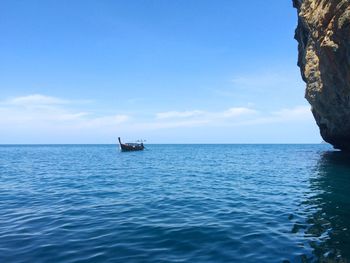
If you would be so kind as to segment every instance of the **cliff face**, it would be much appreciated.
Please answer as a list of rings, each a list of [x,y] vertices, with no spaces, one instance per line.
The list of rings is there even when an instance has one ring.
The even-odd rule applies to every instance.
[[[312,112],[320,129],[321,135],[325,141],[331,143],[335,148],[350,151],[350,0],[293,0],[293,5],[298,11],[298,26],[296,30],[295,37],[299,44],[298,49],[299,53],[298,64],[301,70],[302,77],[307,85],[305,97],[312,106]]]

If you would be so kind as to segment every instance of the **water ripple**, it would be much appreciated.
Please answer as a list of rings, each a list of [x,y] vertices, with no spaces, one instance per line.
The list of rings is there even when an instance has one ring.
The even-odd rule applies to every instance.
[[[44,146],[0,146],[0,262],[305,262],[330,261],[345,262],[350,259],[350,224],[350,200],[347,193],[350,186],[348,157],[332,152],[325,145],[150,145],[147,151],[122,154],[113,146],[105,145],[75,146]]]

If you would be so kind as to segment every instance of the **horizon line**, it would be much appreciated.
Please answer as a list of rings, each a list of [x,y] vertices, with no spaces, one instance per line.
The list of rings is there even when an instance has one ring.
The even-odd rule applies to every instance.
[[[271,143],[268,142],[264,143],[146,143],[146,145],[319,145],[319,144],[324,145],[331,144],[323,142],[315,143],[311,142],[289,143],[282,143],[284,142],[276,143]],[[119,143],[0,143],[0,146],[15,146],[24,145],[33,146],[38,145],[36,146],[45,145],[119,145]]]

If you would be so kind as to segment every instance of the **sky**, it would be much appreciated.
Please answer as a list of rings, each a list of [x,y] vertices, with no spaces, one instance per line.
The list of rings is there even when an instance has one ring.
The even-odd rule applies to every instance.
[[[2,0],[0,6],[0,144],[91,143],[116,143],[117,137],[131,141],[142,138],[149,143],[318,143],[322,142],[308,103],[304,98],[305,88],[297,64],[297,43],[293,38],[298,18],[290,0],[259,0],[243,1],[221,0],[116,0],[31,0]]]

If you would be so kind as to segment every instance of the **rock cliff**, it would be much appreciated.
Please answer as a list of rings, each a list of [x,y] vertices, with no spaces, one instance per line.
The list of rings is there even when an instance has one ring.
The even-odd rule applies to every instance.
[[[332,144],[335,148],[350,151],[350,0],[293,0],[293,4],[298,12],[298,25],[295,33],[295,37],[299,44],[298,47],[299,54],[298,59],[298,66],[300,67],[302,76],[307,85],[305,97],[312,106],[312,112],[320,129],[321,135],[325,141]]]

